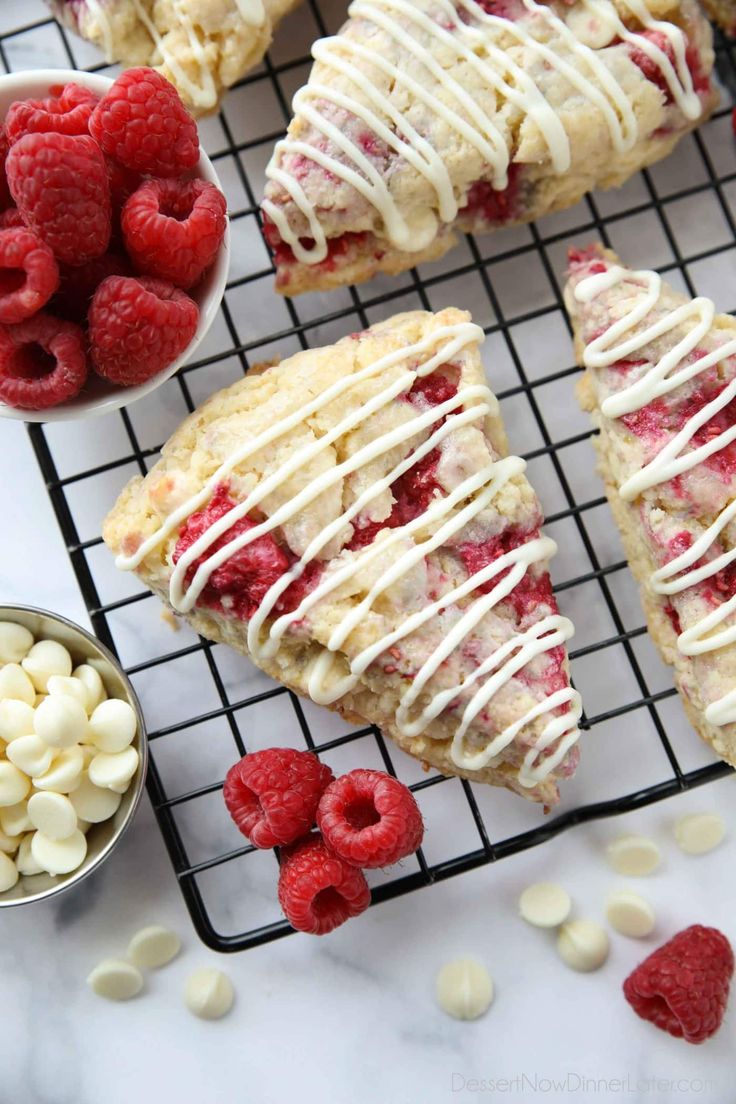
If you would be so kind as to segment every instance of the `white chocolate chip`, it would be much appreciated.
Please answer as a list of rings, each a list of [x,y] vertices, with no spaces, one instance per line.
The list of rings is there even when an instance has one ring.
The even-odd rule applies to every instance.
[[[621,890],[610,894],[607,901],[606,914],[608,921],[614,929],[621,934],[634,938],[642,938],[650,934],[655,926],[655,915],[652,906],[641,896],[631,891]]]
[[[18,849],[23,838],[20,834],[11,836],[0,829],[0,851],[10,855],[14,855]]]
[[[10,762],[6,761],[0,761],[0,806],[5,807],[13,806],[24,800],[31,788],[31,783],[26,775]]]
[[[230,1011],[234,1002],[234,990],[230,979],[222,972],[213,968],[204,968],[193,973],[187,981],[184,995],[187,1008],[195,1015],[201,1018],[211,1020],[220,1019]]]
[[[28,802],[28,814],[33,826],[51,840],[64,840],[70,837],[77,829],[77,814],[69,798],[59,793],[49,792],[34,793]]]
[[[137,720],[135,712],[127,701],[112,698],[98,704],[90,719],[88,740],[101,751],[107,753],[116,753],[124,751],[132,742],[135,737],[137,729]]]
[[[85,771],[78,787],[70,794],[70,800],[78,816],[91,823],[100,823],[107,820],[115,814],[122,800],[121,796],[108,789],[94,786]]]
[[[560,929],[557,941],[557,950],[563,961],[571,968],[580,972],[588,972],[599,969],[609,957],[609,940],[605,929],[596,922],[588,920],[574,920],[566,923]]]
[[[122,1001],[135,997],[143,987],[143,978],[139,970],[133,965],[123,960],[107,959],[99,963],[88,976],[87,983],[92,991],[98,996],[109,1000]]]
[[[8,699],[20,701],[32,707],[35,701],[36,693],[31,679],[22,666],[15,664],[8,664],[0,670],[0,699]]]
[[[0,663],[19,663],[32,648],[34,641],[33,634],[26,628],[13,622],[4,621],[0,623]]]
[[[77,788],[81,782],[84,758],[81,748],[75,745],[61,750],[56,756],[50,768],[44,774],[37,776],[34,780],[34,785],[37,789],[69,794]]]
[[[174,959],[181,949],[181,942],[176,933],[162,926],[152,925],[139,930],[132,938],[128,947],[128,958],[138,967],[148,969],[160,968],[166,965]]]
[[[35,711],[34,724],[36,734],[48,745],[55,748],[67,748],[83,741],[86,737],[89,724],[85,708],[74,697],[58,694],[46,698]]]
[[[681,850],[688,854],[695,855],[707,853],[717,847],[725,837],[726,829],[725,823],[722,817],[714,813],[701,813],[682,816],[676,823],[674,829],[675,838]]]
[[[33,837],[31,846],[33,857],[43,870],[51,874],[67,874],[77,869],[85,859],[87,851],[87,839],[77,828],[68,838],[61,840],[54,840],[49,838],[40,831],[36,831]]]
[[[34,734],[30,734],[17,738],[9,744],[6,751],[7,759],[20,770],[31,778],[45,773],[51,766],[55,752],[43,742],[40,737]]]
[[[78,818],[77,825],[79,831],[86,835],[92,826],[91,822]]]
[[[19,874],[15,862],[6,854],[0,851],[0,893],[3,893],[15,886],[18,881]]]
[[[0,703],[0,738],[9,743],[17,738],[34,733],[34,713],[33,706],[24,701],[11,699],[3,699]]]
[[[34,876],[44,872],[35,859],[32,852],[32,844],[33,834],[29,833],[22,838],[15,861],[18,872],[25,876]]]
[[[84,664],[77,667],[73,672],[73,677],[84,685],[87,695],[87,709],[89,713],[93,712],[97,705],[107,697],[105,687],[99,672],[89,664]]]
[[[64,646],[54,640],[41,640],[34,645],[22,662],[22,666],[31,679],[36,690],[41,693],[47,693],[48,679],[53,675],[70,676],[72,669],[72,662],[68,651]]]
[[[492,979],[484,965],[473,958],[462,958],[446,963],[439,972],[436,981],[436,998],[439,1005],[448,1015],[460,1020],[473,1020],[484,1014],[492,1003],[494,992]]]
[[[136,749],[128,746],[124,751],[112,754],[102,753],[96,756],[90,763],[88,772],[90,780],[93,784],[102,788],[126,787],[136,772],[139,758]]]
[[[610,44],[616,35],[615,25],[605,19],[597,17],[587,4],[582,6],[570,9],[565,18],[568,27],[578,41],[594,50],[598,50]]]
[[[546,928],[558,927],[567,919],[571,911],[572,903],[569,895],[563,887],[557,884],[548,882],[540,882],[528,886],[521,895],[519,901],[519,909],[521,917],[529,923],[537,927]]]
[[[654,840],[642,835],[629,834],[620,836],[607,847],[607,855],[610,863],[614,870],[620,874],[629,877],[645,876],[651,873],[659,866],[661,859],[660,849]]]
[[[70,676],[52,675],[48,680],[48,695],[52,697],[60,695],[74,698],[88,714],[89,710],[89,695],[86,687],[80,680]]]
[[[27,807],[27,802],[24,800],[12,806],[0,808],[0,826],[5,834],[10,837],[20,837],[24,832],[32,831],[33,827],[28,816]]]

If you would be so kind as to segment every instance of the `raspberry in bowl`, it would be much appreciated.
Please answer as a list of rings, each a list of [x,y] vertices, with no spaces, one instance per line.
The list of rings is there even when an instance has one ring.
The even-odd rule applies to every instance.
[[[196,125],[181,104],[173,87],[154,70],[128,70],[117,82],[100,75],[68,70],[37,70],[0,77],[0,166],[4,163],[0,191],[0,415],[29,422],[73,419],[107,413],[144,397],[171,377],[194,353],[215,319],[224,293],[229,262],[229,227],[224,196],[215,170],[199,144]],[[64,206],[53,203],[59,193],[68,200]]]

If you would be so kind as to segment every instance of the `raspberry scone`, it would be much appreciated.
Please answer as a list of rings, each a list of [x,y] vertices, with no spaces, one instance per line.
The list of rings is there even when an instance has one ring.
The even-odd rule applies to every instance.
[[[366,280],[379,272],[394,274],[442,255],[455,243],[454,229],[474,233],[528,221],[574,204],[591,189],[621,185],[633,172],[667,155],[683,135],[708,116],[718,100],[710,78],[713,62],[711,29],[694,0],[550,0],[354,0],[340,35],[317,42],[312,49],[315,62],[308,84],[297,93],[287,137],[274,148],[263,207],[265,234],[275,256],[278,290],[287,295]]]
[[[732,37],[736,37],[736,0],[701,0],[702,5],[709,17],[721,27],[725,33]]]
[[[566,302],[574,325],[578,360],[587,370],[580,384],[580,403],[591,412],[600,432],[597,442],[599,466],[632,570],[640,585],[649,629],[665,661],[673,665],[679,690],[692,725],[723,759],[736,765],[736,346],[736,319],[716,314],[713,303],[704,297],[691,300],[667,286],[655,272],[629,272],[611,252],[596,247],[573,253]]]
[[[353,724],[374,723],[408,752],[447,774],[500,785],[550,806],[558,800],[557,780],[575,770],[580,700],[570,685],[565,644],[574,628],[558,611],[546,565],[555,543],[541,534],[541,509],[519,458],[509,455],[496,401],[485,383],[478,346],[484,334],[463,311],[405,313],[323,349],[302,352],[213,396],[179,428],[148,477],[130,482],[106,521],[102,535],[123,569],[130,569],[207,638],[230,644],[291,689],[337,710]]]
[[[68,27],[103,50],[108,62],[117,62],[126,66],[154,66],[175,85],[190,110],[197,116],[215,110],[223,93],[260,61],[270,44],[275,26],[297,4],[299,0],[47,0],[55,16]]]

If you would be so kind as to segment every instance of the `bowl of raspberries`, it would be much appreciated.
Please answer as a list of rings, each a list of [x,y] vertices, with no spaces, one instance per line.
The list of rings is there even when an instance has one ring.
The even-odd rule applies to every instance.
[[[77,71],[41,70],[0,77],[0,367],[0,415],[32,421],[53,421],[106,413],[143,397],[170,377],[192,355],[212,323],[222,300],[228,271],[229,239],[226,200],[212,165],[200,146],[196,125],[172,84],[151,68],[126,70],[117,80]]]

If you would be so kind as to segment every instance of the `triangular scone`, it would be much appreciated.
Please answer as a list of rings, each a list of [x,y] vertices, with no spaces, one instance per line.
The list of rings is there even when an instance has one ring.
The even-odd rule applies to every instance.
[[[131,481],[104,525],[104,537],[121,567],[134,568],[144,583],[188,618],[203,636],[230,644],[287,687],[340,711],[352,724],[374,723],[408,752],[443,772],[503,786],[550,806],[558,799],[557,781],[576,767],[580,698],[570,687],[565,643],[574,629],[558,612],[546,565],[555,543],[541,535],[541,508],[519,458],[509,456],[496,402],[485,382],[478,346],[484,334],[463,311],[405,313],[325,348],[300,353],[215,395],[173,435],[149,476]]]
[[[594,247],[572,254],[566,301],[574,325],[578,360],[587,370],[580,384],[580,400],[601,430],[596,442],[601,472],[633,573],[639,581],[649,629],[665,660],[674,666],[677,684],[692,724],[721,757],[736,765],[736,319],[715,313],[712,301],[702,298],[691,300],[670,288],[655,272],[633,272],[621,267],[614,253]]]
[[[262,59],[271,42],[274,29],[279,20],[297,5],[300,0],[47,0],[55,16],[68,27],[101,49],[109,62],[116,62],[126,66],[154,66],[176,86],[183,100],[196,116],[215,111],[224,92]]]
[[[308,84],[295,96],[287,138],[277,144],[266,174],[269,178],[263,208],[265,234],[275,254],[278,290],[288,295],[365,280],[379,272],[394,274],[443,255],[454,242],[453,229],[475,232],[528,221],[574,204],[589,190],[620,185],[637,170],[667,155],[683,135],[708,117],[718,99],[710,80],[713,63],[711,30],[695,0],[552,0],[354,0],[341,33],[312,47],[315,61]]]

